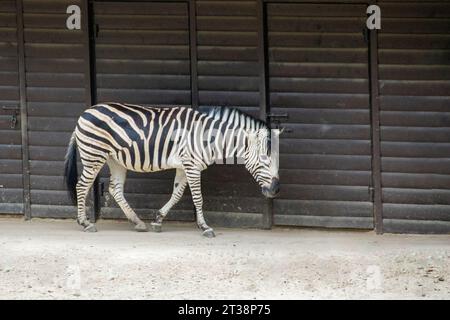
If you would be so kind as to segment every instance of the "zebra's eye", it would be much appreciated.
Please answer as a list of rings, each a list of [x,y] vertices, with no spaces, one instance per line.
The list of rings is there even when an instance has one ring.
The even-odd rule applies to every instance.
[[[260,161],[266,164],[268,164],[270,161],[269,157],[266,155],[260,155]]]

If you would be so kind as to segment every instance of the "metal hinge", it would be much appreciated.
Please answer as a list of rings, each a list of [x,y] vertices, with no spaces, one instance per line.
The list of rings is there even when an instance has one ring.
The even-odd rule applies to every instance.
[[[89,28],[89,38],[91,42],[97,38],[98,38],[99,30],[99,25],[93,22],[92,27]]]
[[[10,128],[15,130],[18,122],[18,115],[20,111],[20,107],[18,106],[2,106],[2,110],[8,111],[12,111],[13,113],[11,116],[10,124]]]
[[[267,116],[267,118],[273,121],[289,120],[289,114],[287,113],[268,113]]]
[[[374,202],[374,187],[369,187],[369,198],[372,203]]]
[[[369,34],[370,30],[365,26],[364,25],[362,32],[364,41],[367,45],[369,42]]]
[[[282,128],[281,123],[281,122],[285,121],[289,119],[289,114],[287,113],[271,113],[267,114],[267,119],[270,124],[274,124],[275,128],[280,129]],[[289,128],[285,128],[284,126],[284,132],[291,132],[293,131]]]

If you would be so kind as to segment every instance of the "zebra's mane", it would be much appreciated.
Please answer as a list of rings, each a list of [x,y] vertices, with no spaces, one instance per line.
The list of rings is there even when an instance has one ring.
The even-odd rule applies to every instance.
[[[246,121],[249,120],[253,122],[255,126],[261,128],[268,129],[267,124],[263,121],[239,109],[231,107],[213,106],[215,107],[199,107],[199,111],[207,115],[216,119],[220,119],[224,121],[232,120],[236,115],[240,118],[242,115]]]

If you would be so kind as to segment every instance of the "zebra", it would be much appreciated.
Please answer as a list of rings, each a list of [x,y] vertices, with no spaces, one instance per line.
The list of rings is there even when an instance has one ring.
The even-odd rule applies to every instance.
[[[278,154],[270,148],[271,131],[266,123],[251,116],[236,108],[214,107],[203,109],[178,106],[170,107],[146,106],[118,103],[99,103],[85,110],[79,118],[70,139],[65,158],[64,180],[71,200],[77,207],[77,222],[88,232],[97,232],[96,226],[86,218],[86,200],[88,192],[102,167],[107,164],[110,170],[109,192],[137,231],[148,231],[146,224],[139,218],[123,196],[127,170],[138,172],[153,172],[170,169],[176,170],[172,194],[169,200],[157,213],[155,218],[151,223],[151,229],[160,233],[163,220],[171,209],[181,199],[187,184],[190,188],[198,226],[206,237],[215,237],[214,230],[206,224],[203,212],[203,200],[201,190],[201,172],[217,161],[238,157],[243,160],[246,168],[260,186],[265,197],[271,198],[276,196],[280,189],[278,170]],[[77,148],[80,155],[83,168],[79,180],[77,166]],[[281,130],[273,130],[277,136]]]

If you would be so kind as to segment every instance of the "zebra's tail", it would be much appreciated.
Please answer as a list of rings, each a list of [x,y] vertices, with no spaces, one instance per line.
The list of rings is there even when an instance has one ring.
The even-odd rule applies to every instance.
[[[77,202],[77,197],[76,186],[78,181],[77,162],[76,142],[75,135],[75,131],[71,137],[70,141],[65,158],[65,162],[64,181],[66,185],[70,199],[75,206]]]

